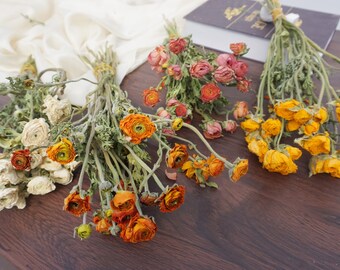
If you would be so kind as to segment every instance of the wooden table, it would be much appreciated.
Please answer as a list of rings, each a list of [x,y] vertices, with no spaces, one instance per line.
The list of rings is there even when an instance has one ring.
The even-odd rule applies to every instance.
[[[71,187],[59,186],[56,191],[44,196],[31,196],[27,202],[27,208],[23,210],[12,209],[0,212],[1,225],[0,236],[0,254],[5,262],[0,263],[0,269],[11,269],[11,265],[20,269],[340,269],[340,180],[326,175],[319,175],[308,178],[308,162],[309,156],[305,151],[302,158],[297,162],[299,169],[297,174],[286,176],[268,172],[262,169],[255,156],[248,152],[243,137],[243,132],[239,129],[235,134],[211,141],[211,145],[222,154],[233,160],[238,156],[248,158],[250,163],[249,173],[237,184],[230,182],[226,173],[216,179],[220,189],[201,189],[194,182],[181,175],[177,182],[185,185],[187,189],[185,204],[175,212],[168,214],[162,214],[156,209],[147,208],[144,212],[155,217],[158,227],[157,235],[152,242],[137,244],[126,244],[121,239],[102,235],[94,232],[89,240],[81,241],[72,237],[74,228],[82,221],[62,211],[63,201]],[[141,104],[141,97],[142,90],[156,84],[159,77],[145,64],[126,77],[122,85],[123,89],[127,90],[134,104]],[[224,92],[232,101],[247,100],[251,105],[255,105],[255,94],[241,94],[231,87]],[[250,71],[254,89],[258,86],[262,64],[249,61]],[[340,32],[337,32],[327,50],[340,56]],[[340,89],[339,73],[331,77],[334,87]],[[183,136],[198,142],[193,133],[181,131]],[[156,111],[141,106],[147,113]],[[165,178],[163,171],[159,171],[159,176]],[[199,148],[208,153],[200,143]]]

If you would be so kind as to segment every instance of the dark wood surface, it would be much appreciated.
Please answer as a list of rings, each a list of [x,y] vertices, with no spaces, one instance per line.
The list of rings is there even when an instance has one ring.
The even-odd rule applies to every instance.
[[[268,172],[262,169],[255,156],[248,152],[243,137],[243,132],[239,129],[235,134],[211,141],[211,145],[223,155],[232,160],[238,156],[248,158],[250,163],[249,173],[237,185],[229,181],[226,173],[215,179],[221,187],[217,190],[200,188],[192,181],[181,175],[177,182],[188,187],[185,203],[181,208],[171,214],[162,214],[157,209],[145,208],[144,212],[155,217],[158,227],[158,231],[153,241],[139,244],[127,244],[120,239],[93,233],[90,239],[83,241],[73,238],[73,228],[80,224],[81,220],[70,215],[62,210],[64,199],[72,186],[58,186],[56,191],[44,196],[31,196],[27,202],[27,208],[23,210],[12,209],[0,212],[1,227],[0,231],[0,269],[9,269],[1,261],[5,260],[18,269],[340,269],[340,180],[332,178],[327,175],[319,175],[308,178],[308,154],[304,152],[303,157],[297,162],[299,169],[297,174],[285,176]],[[126,77],[122,85],[123,89],[127,90],[135,105],[141,104],[141,91],[158,82],[159,77],[151,71],[149,65],[145,64]],[[255,94],[242,94],[229,87],[224,93],[231,101],[247,100],[251,106],[255,104]],[[249,61],[250,75],[253,80],[255,90],[258,85],[262,64]],[[340,32],[337,32],[328,48],[330,52],[340,56]],[[331,80],[336,89],[340,88],[339,72],[331,75]],[[194,134],[182,130],[180,134],[198,142]],[[143,110],[150,112],[156,111],[140,105]],[[159,176],[165,178],[164,173],[159,171]],[[207,152],[199,142],[200,149]],[[156,151],[151,142],[150,149]]]

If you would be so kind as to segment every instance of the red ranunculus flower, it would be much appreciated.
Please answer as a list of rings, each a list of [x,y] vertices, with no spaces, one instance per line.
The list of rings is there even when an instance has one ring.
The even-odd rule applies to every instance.
[[[221,91],[219,87],[213,83],[208,83],[204,85],[203,86],[201,89],[201,97],[200,97],[203,102],[211,102],[219,98],[221,94]]]
[[[30,170],[31,166],[31,160],[30,151],[27,149],[23,149],[25,150],[18,150],[12,153],[11,159],[11,163],[13,167],[17,170],[23,171],[24,170]]]

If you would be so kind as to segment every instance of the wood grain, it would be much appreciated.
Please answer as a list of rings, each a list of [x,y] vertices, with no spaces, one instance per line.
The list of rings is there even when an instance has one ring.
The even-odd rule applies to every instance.
[[[152,242],[137,244],[126,244],[119,239],[94,233],[89,240],[83,241],[73,238],[73,228],[80,224],[81,220],[71,216],[62,210],[64,197],[68,194],[70,187],[58,186],[56,191],[44,196],[33,196],[28,199],[26,210],[11,209],[0,212],[1,225],[0,236],[0,255],[19,269],[340,269],[340,181],[324,174],[308,178],[307,153],[298,161],[299,170],[297,174],[288,176],[270,173],[262,169],[255,156],[248,152],[243,137],[243,132],[239,129],[236,134],[212,141],[212,146],[222,154],[232,160],[238,156],[248,158],[250,163],[249,174],[236,184],[230,183],[226,173],[216,179],[220,187],[218,190],[207,189],[203,190],[181,175],[178,182],[185,185],[187,189],[185,204],[174,213],[164,214],[153,208],[145,208],[144,212],[155,217],[158,227],[157,235]],[[121,87],[128,92],[134,104],[139,105],[144,111],[154,113],[154,109],[147,108],[140,104],[142,90],[156,84],[159,78],[144,64],[126,77]],[[230,88],[224,90],[231,101],[247,100],[251,105],[255,105],[254,94],[242,94]],[[255,90],[258,85],[262,64],[249,61],[251,79]],[[336,32],[328,50],[336,55],[340,55],[340,32]],[[202,152],[208,152],[191,132],[181,131],[182,135],[197,143]],[[333,73],[331,80],[336,89],[340,88],[339,73]],[[164,173],[159,171],[159,177],[165,178]],[[155,145],[150,141],[150,150]]]

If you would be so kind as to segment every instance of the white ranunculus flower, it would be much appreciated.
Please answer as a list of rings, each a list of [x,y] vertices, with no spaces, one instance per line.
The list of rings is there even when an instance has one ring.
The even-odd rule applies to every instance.
[[[76,160],[73,161],[69,163],[64,165],[64,167],[70,170],[70,171],[74,171],[78,166],[80,163],[79,161],[74,161]]]
[[[52,125],[59,123],[59,121],[65,117],[66,117],[70,116],[72,109],[71,104],[68,99],[59,100],[57,95],[56,94],[53,98],[50,94],[44,99],[44,104],[42,105],[46,108],[43,111],[47,116],[49,120]]]
[[[18,176],[16,171],[14,170],[10,160],[6,159],[0,159],[0,184],[4,184],[5,185],[9,183],[10,183],[14,185],[18,184],[22,181],[21,180]]]
[[[31,169],[35,169],[37,167],[41,164],[42,164],[44,156],[46,156],[46,149],[39,149],[30,153],[31,159]]]
[[[40,166],[40,168],[44,169],[48,171],[53,171],[60,170],[62,167],[63,166],[59,163],[48,158],[48,157],[44,157],[46,158],[43,158],[43,162]]]
[[[38,119],[34,119],[26,123],[23,130],[22,135],[21,141],[25,147],[30,147],[45,146],[48,144],[49,134],[49,127],[44,118],[40,118]]]
[[[50,174],[50,176],[53,182],[56,183],[60,184],[65,185],[69,184],[72,180],[73,179],[73,175],[68,169],[64,168],[61,169],[56,171],[52,171]]]
[[[12,187],[0,189],[0,211],[4,209],[4,208],[9,209],[10,209],[17,204],[19,197],[19,192],[18,194],[19,189],[16,185],[15,187]]]
[[[45,176],[37,176],[32,178],[31,178],[27,185],[27,192],[34,195],[43,195],[55,190],[56,187],[55,186],[49,177]]]

